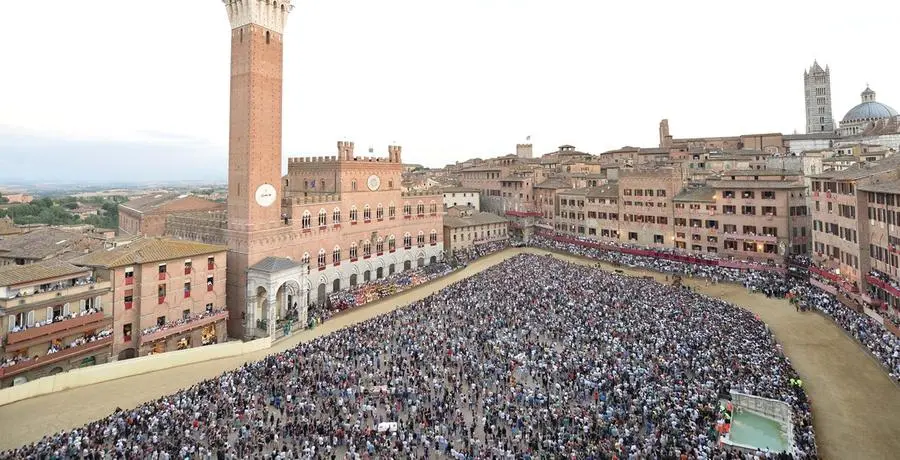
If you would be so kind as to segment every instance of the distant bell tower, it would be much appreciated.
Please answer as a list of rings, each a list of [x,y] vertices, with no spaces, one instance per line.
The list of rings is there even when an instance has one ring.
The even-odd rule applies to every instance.
[[[832,114],[832,105],[830,83],[830,70],[827,65],[824,71],[815,60],[810,69],[804,71],[805,106],[806,110],[807,133],[835,133],[835,126]]]
[[[287,17],[292,8],[291,0],[223,0],[231,26],[230,108],[227,219],[228,264],[227,269],[227,303],[236,306],[229,321],[229,332],[237,337],[241,330],[243,320],[235,312],[243,310],[246,303],[247,269],[267,256],[273,250],[264,243],[281,230],[282,121],[283,35]]]

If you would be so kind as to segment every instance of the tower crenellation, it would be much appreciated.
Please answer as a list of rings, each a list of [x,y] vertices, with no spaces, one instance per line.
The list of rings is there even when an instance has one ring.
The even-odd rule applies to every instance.
[[[283,35],[288,14],[293,8],[290,0],[222,0],[226,7],[232,30],[251,24],[258,25]]]

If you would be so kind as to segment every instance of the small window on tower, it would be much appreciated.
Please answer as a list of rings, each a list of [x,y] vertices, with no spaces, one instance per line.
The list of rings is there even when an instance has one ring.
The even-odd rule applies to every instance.
[[[270,42],[270,32],[268,31],[266,31],[266,44],[269,44]]]

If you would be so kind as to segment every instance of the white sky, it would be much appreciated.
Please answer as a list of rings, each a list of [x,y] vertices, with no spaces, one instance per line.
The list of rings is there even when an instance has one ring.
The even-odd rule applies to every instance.
[[[560,0],[321,0],[296,2],[286,30],[284,97],[284,156],[299,154],[334,155],[336,140],[350,139],[364,152],[371,143],[381,155],[392,140],[404,146],[404,161],[438,165],[472,157],[505,154],[531,134],[537,153],[547,153],[564,142],[594,153],[626,145],[656,146],[658,120],[666,117],[676,137],[804,130],[802,72],[815,60],[831,66],[834,115],[839,120],[858,100],[868,81],[881,101],[900,108],[900,61],[897,57],[899,2],[854,3],[822,1],[641,1],[623,2]],[[4,26],[0,30],[0,123],[15,132],[65,138],[161,142],[161,148],[178,149],[181,137],[208,142],[221,149],[222,162],[226,161],[229,82],[229,26],[221,0],[3,1]]]

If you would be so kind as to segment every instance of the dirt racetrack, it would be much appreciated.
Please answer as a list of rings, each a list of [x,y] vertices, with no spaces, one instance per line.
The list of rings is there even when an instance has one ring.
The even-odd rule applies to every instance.
[[[814,423],[821,456],[826,459],[895,459],[900,449],[900,390],[865,351],[830,320],[816,313],[797,313],[786,301],[749,293],[740,286],[729,284],[706,286],[704,280],[687,279],[684,283],[704,293],[731,302],[754,312],[767,323],[802,377],[813,404]],[[176,391],[270,353],[283,351],[302,341],[307,341],[410,303],[517,254],[525,252],[544,254],[548,251],[521,248],[507,250],[478,260],[465,269],[396,296],[364,306],[335,318],[312,330],[304,331],[280,342],[272,349],[243,356],[199,363],[130,377],[34,398],[0,407],[0,450],[12,448],[34,441],[49,433],[76,427],[109,414],[117,407],[131,407]],[[664,275],[638,270],[623,269],[627,275],[652,275],[664,283]],[[583,264],[596,264],[586,259],[555,254],[560,258]]]

